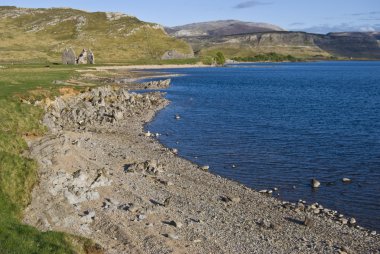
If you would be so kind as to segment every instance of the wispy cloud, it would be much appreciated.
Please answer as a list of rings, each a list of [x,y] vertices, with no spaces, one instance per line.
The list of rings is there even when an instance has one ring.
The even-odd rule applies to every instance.
[[[362,21],[380,21],[380,17],[376,18],[364,18],[358,20]]]
[[[370,12],[354,13],[353,13],[350,15],[357,16],[365,16],[376,15],[380,14],[380,11],[372,11]]]
[[[380,31],[380,24],[372,24],[374,25],[364,24],[358,25],[347,23],[344,23],[336,25],[323,24],[316,26],[305,28],[303,28],[299,29],[307,32],[325,34],[331,32],[369,32]]]
[[[295,22],[290,24],[288,25],[293,27],[296,26],[301,26],[305,25],[305,23],[299,22]]]
[[[265,5],[269,5],[273,3],[271,2],[265,2],[254,0],[250,0],[252,1],[248,1],[242,2],[234,6],[235,9],[242,9],[251,8],[256,6]]]

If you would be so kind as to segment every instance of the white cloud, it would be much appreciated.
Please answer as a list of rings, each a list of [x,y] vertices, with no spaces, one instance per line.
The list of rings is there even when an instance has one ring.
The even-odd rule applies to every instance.
[[[366,27],[360,27],[359,30],[361,32],[374,32],[377,30],[373,27],[369,26],[364,26]]]

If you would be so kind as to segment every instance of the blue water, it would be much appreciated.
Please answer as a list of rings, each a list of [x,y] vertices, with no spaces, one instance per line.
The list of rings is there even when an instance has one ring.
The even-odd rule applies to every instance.
[[[372,229],[380,230],[380,62],[318,62],[312,63],[252,64],[238,65],[225,68],[197,68],[166,70],[161,71],[186,75],[172,78],[172,85],[167,91],[167,97],[172,103],[158,114],[154,121],[147,126],[150,131],[164,134],[158,139],[167,146],[178,149],[181,156],[202,165],[210,165],[211,172],[240,182],[257,190],[279,187],[279,198],[292,201],[301,199],[322,204],[357,219],[360,224]],[[314,191],[310,187],[310,179],[315,177],[323,183],[320,189]],[[341,180],[344,176],[353,179],[352,184],[343,184]],[[180,120],[173,119],[176,114],[181,116]]]

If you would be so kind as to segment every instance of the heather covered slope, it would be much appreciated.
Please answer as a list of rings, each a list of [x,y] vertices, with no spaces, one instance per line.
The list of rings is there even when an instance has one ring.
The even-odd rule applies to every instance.
[[[21,62],[25,63],[50,61],[55,62],[60,62],[62,50],[66,47],[73,47],[78,55],[82,48],[90,48],[95,54],[98,63],[125,63],[140,60],[153,60],[160,59],[165,52],[173,50],[183,54],[192,54],[191,48],[184,41],[168,36],[162,27],[156,24],[144,22],[134,17],[119,13],[111,13],[99,12],[91,13],[79,10],[64,8],[40,9],[32,9],[2,6],[0,10],[0,62]]]

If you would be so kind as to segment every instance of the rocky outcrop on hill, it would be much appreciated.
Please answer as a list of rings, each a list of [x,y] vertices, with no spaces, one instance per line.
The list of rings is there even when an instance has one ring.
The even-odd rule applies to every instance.
[[[172,50],[165,52],[161,57],[162,60],[177,59],[182,59],[193,58],[194,56],[194,54],[192,52],[188,54],[181,53],[176,51],[177,50]]]
[[[75,52],[72,48],[65,48],[62,54],[62,63],[65,64],[73,65],[74,64],[95,64],[95,58],[94,54],[91,50],[83,49],[79,56],[77,58]]]
[[[94,54],[90,49],[88,52],[87,58],[87,62],[90,64],[95,64],[95,58]]]
[[[77,60],[77,64],[87,64],[87,50],[85,49],[84,48],[78,57]]]
[[[76,64],[76,56],[75,51],[71,48],[65,48],[62,54],[62,62],[63,64],[67,64],[71,65]]]

